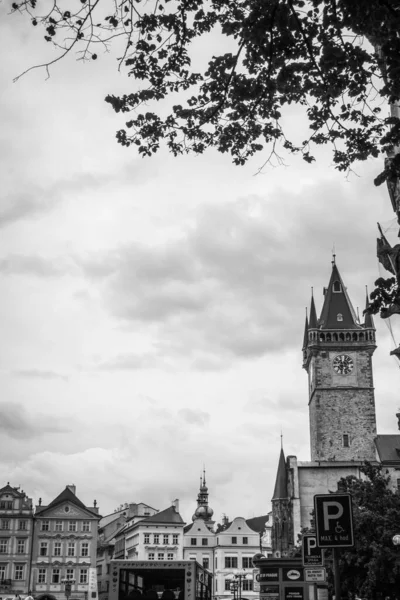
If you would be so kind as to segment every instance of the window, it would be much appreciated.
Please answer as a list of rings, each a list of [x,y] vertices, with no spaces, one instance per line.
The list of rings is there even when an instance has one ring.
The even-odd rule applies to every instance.
[[[90,521],[83,521],[82,526],[82,531],[85,532],[90,532]]]
[[[17,554],[24,554],[25,552],[25,540],[22,540],[20,538],[17,542]]]
[[[0,581],[4,580],[6,577],[6,565],[0,565]]]
[[[107,564],[106,567],[106,574],[109,575],[110,573],[110,564]]]
[[[252,559],[252,557],[242,557],[242,568],[253,568]]]
[[[397,479],[397,491],[399,491],[400,493],[400,479]]]
[[[83,542],[81,545],[81,556],[85,557],[89,556],[89,543],[87,542]]]
[[[207,557],[203,557],[202,562],[203,568],[208,569],[209,569],[209,558]]]
[[[207,546],[208,544],[208,538],[202,538],[202,546]]]
[[[190,542],[192,546],[198,545],[197,544],[197,539],[195,538],[191,538],[191,542]]]
[[[52,578],[51,580],[52,584],[59,584],[60,582],[60,569],[58,568],[53,568],[52,571]]]
[[[40,584],[45,584],[46,582],[46,569],[40,568],[38,570],[38,578],[37,583]]]
[[[243,537],[243,545],[248,545],[248,537]]]
[[[333,292],[338,293],[339,293],[343,290],[341,290],[341,286],[340,282],[336,280],[333,284]]]
[[[27,528],[27,521],[25,520],[20,520],[19,523],[19,529],[22,530],[26,530]]]
[[[88,583],[88,571],[85,567],[85,569],[80,569],[79,578],[79,582],[80,584],[84,584]]]
[[[225,591],[230,591],[231,589],[231,585],[232,583],[230,579],[225,579]]]
[[[41,530],[44,531],[49,531],[50,529],[50,521],[48,520],[43,520],[41,523]]]
[[[66,579],[70,580],[74,579],[74,569],[69,568],[69,569],[66,570]]]
[[[54,545],[54,556],[61,556],[61,549],[62,545],[61,542],[55,542]]]
[[[159,534],[154,534],[153,539],[154,537],[154,544],[159,544]]]
[[[196,556],[194,555],[190,555],[189,558],[189,560],[195,560],[196,562]]]
[[[155,554],[153,553],[149,553],[148,556],[148,560],[155,560]]]
[[[24,579],[23,574],[24,576],[24,566],[22,565],[15,565],[14,578],[16,580],[22,580]]]
[[[48,542],[44,541],[43,540],[40,544],[39,555],[42,556],[47,556],[48,554]]]
[[[216,556],[215,561],[215,569],[217,569],[218,565],[218,560]]]
[[[150,542],[150,534],[146,534],[148,533],[144,534],[144,542],[145,544],[149,544]]]
[[[75,542],[68,542],[67,555],[68,556],[70,557],[75,556]]]
[[[7,519],[3,519],[1,522],[1,528],[6,530],[10,529],[10,521]]]
[[[253,589],[253,581],[251,580],[242,579],[242,590],[245,591],[252,591]]]
[[[337,316],[337,321],[342,322],[343,320],[343,315],[340,313],[338,313]]]
[[[6,539],[0,539],[0,552],[1,554],[5,554],[8,553],[8,540]]]
[[[169,542],[169,536],[168,534],[164,534],[163,537],[163,544],[167,545]]]
[[[63,521],[59,520],[58,519],[55,523],[55,531],[58,532],[62,532],[63,530]]]
[[[237,537],[232,537],[231,539],[231,543],[233,544],[237,544]]]
[[[173,560],[174,556],[174,554],[172,553],[168,553],[167,556],[167,560]]]
[[[178,538],[179,538],[178,534],[173,534],[173,543],[174,545],[178,544]]]
[[[75,521],[69,521],[68,524],[68,531],[72,532],[76,532],[77,528],[77,522]]]
[[[225,557],[225,568],[238,568],[238,558],[236,557]]]
[[[162,561],[164,560],[164,553],[158,553],[157,560]]]
[[[97,576],[101,576],[102,574],[102,565],[98,565],[97,568]]]
[[[0,509],[5,510],[11,510],[13,507],[13,502],[11,501],[1,501],[0,504]]]
[[[343,437],[343,447],[349,447],[349,436],[348,434],[344,434]]]

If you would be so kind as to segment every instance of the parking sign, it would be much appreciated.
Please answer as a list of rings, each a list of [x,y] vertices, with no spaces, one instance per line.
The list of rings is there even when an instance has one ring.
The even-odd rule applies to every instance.
[[[317,543],[320,548],[349,547],[354,546],[351,494],[323,494],[314,496],[315,519],[316,523]]]
[[[317,545],[317,539],[315,534],[304,534],[302,540],[302,552],[303,566],[323,566],[324,564],[323,550]]]

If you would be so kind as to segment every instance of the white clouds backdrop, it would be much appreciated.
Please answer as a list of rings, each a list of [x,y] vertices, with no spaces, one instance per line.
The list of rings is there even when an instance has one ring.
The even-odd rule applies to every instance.
[[[329,280],[332,245],[336,246],[337,262],[354,304],[364,308],[365,284],[371,288],[379,273],[375,256],[376,220],[388,224],[392,216],[385,189],[373,187],[372,178],[382,169],[380,160],[360,165],[348,179],[331,168],[329,153],[321,150],[319,163],[311,166],[287,156],[288,167],[270,168],[255,177],[262,155],[241,169],[230,164],[228,157],[211,152],[205,156],[175,159],[163,152],[149,160],[117,145],[113,134],[123,123],[104,101],[105,94],[129,91],[131,84],[109,56],[100,56],[96,63],[83,64],[68,60],[53,70],[50,79],[35,71],[13,84],[11,79],[50,50],[28,25],[7,17],[2,7],[0,44],[3,60],[0,84],[2,103],[0,237],[0,302],[1,447],[0,482],[19,485],[37,500],[49,501],[69,483],[76,483],[78,496],[89,504],[95,497],[103,515],[124,501],[143,501],[162,510],[178,496],[185,520],[194,512],[200,469],[206,464],[211,504],[218,520],[223,513],[248,517],[270,510],[282,429],[286,453],[309,459],[307,379],[300,365],[305,310],[312,286],[320,310],[323,287]],[[378,321],[378,348],[374,361],[379,432],[395,432],[399,369],[389,354],[394,345],[384,324]],[[287,119],[292,127],[299,127],[299,114],[294,109]],[[400,334],[400,325],[394,321],[394,333]]]

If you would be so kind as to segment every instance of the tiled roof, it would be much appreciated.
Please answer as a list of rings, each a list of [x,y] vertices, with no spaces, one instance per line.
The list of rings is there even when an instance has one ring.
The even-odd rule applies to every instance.
[[[383,463],[395,463],[400,464],[400,434],[387,434],[383,435],[378,435],[375,439],[375,444],[378,452],[379,460]]]
[[[174,523],[185,524],[179,512],[176,512],[175,508],[172,506],[168,508],[144,519],[139,522],[142,523]]]
[[[36,514],[44,511],[59,505],[65,502],[70,502],[75,505],[98,516],[97,513],[93,513],[90,508],[87,508],[71,490],[67,486],[49,505],[45,506],[39,506],[36,510]]]
[[[264,530],[266,524],[269,520],[269,516],[268,514],[248,519],[246,520],[246,524],[252,529],[257,532],[262,533]]]

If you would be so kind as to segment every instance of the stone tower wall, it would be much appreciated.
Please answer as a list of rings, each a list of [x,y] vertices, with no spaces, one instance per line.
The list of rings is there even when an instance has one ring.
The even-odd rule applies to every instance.
[[[325,350],[321,348],[316,351],[310,364],[310,368],[314,370],[313,386],[310,390],[310,402],[309,406],[310,424],[311,460],[316,461],[324,461],[375,460],[376,454],[374,439],[376,435],[376,427],[375,406],[372,373],[371,351],[367,349],[343,348]],[[339,354],[348,354],[354,360],[354,368],[351,374],[345,376],[336,374],[332,366],[333,360]],[[348,448],[344,443],[344,435],[348,436]]]

